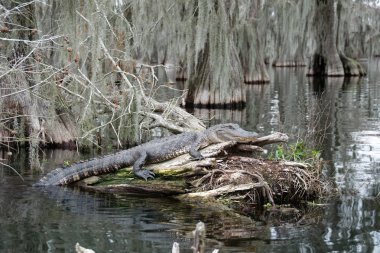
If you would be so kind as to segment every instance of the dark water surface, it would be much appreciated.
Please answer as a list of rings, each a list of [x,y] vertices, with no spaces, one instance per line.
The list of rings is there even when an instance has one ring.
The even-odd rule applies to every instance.
[[[295,141],[298,137],[326,132],[327,138],[323,143],[323,158],[332,165],[324,172],[333,178],[340,191],[340,196],[331,202],[311,224],[285,224],[276,226],[270,223],[243,224],[216,211],[203,210],[168,199],[125,196],[82,192],[77,189],[58,187],[47,188],[43,190],[32,188],[31,184],[41,176],[31,174],[26,163],[25,152],[15,155],[11,163],[23,177],[23,181],[6,167],[0,167],[0,252],[74,252],[75,242],[99,252],[170,252],[173,241],[179,242],[183,252],[190,252],[191,239],[190,233],[199,220],[206,222],[209,237],[208,248],[217,248],[224,252],[380,252],[380,68],[378,60],[368,65],[368,76],[364,78],[311,80],[306,77],[304,70],[284,69],[272,70],[273,82],[267,85],[247,86],[248,107],[240,111],[206,110],[195,110],[193,114],[204,119],[211,119],[211,123],[236,122],[248,129],[264,134],[280,131],[290,134]],[[74,151],[45,151],[41,165],[48,171],[67,160],[81,159]],[[5,154],[0,153],[0,157],[7,158]]]

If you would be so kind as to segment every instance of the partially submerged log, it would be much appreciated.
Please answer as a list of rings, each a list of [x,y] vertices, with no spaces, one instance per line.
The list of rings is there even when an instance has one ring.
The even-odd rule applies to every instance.
[[[77,242],[75,246],[75,249],[77,253],[94,253],[96,252],[91,249],[88,249],[83,247]]]
[[[204,148],[201,152],[205,159],[197,161],[192,159],[190,155],[186,154],[165,162],[146,166],[156,174],[156,179],[147,181],[135,179],[132,173],[132,168],[126,168],[112,175],[103,176],[101,180],[82,186],[89,190],[125,194],[137,194],[162,195],[174,197],[183,201],[192,202],[199,202],[199,198],[211,200],[210,204],[214,206],[213,201],[219,199],[230,208],[236,209],[241,213],[251,213],[255,209],[267,204],[271,206],[315,200],[325,193],[327,185],[320,181],[319,174],[311,167],[302,163],[288,163],[243,156],[242,152],[262,151],[261,146],[288,141],[288,136],[279,132],[259,138],[250,144],[239,144],[235,142],[228,142],[212,145]]]

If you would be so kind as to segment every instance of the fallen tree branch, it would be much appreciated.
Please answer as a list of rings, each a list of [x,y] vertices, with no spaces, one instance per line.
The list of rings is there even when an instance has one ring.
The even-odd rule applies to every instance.
[[[104,52],[106,57],[110,60],[127,85],[131,90],[140,90],[141,95],[147,106],[146,111],[152,110],[149,112],[145,112],[145,115],[149,113],[149,117],[159,120],[160,126],[169,127],[168,129],[178,133],[179,132],[193,131],[195,130],[199,131],[205,129],[205,125],[201,121],[191,114],[179,107],[170,103],[164,102],[159,102],[150,97],[147,97],[144,92],[140,81],[137,77],[133,75],[138,82],[140,87],[134,87],[124,71],[122,70],[110,54],[108,50],[101,39],[99,39],[100,45]],[[166,117],[163,117],[157,114],[157,117],[153,117],[154,113],[160,113],[161,115],[165,113]],[[173,128],[174,123],[178,125],[178,127]],[[164,125],[164,120],[166,122]]]
[[[267,153],[267,150],[255,145],[243,144],[238,144],[237,147],[237,149],[241,151],[252,152]]]
[[[239,191],[243,191],[250,190],[256,188],[260,188],[265,187],[265,183],[261,182],[257,182],[259,183],[252,183],[236,185],[231,185],[231,184],[220,187],[212,190],[200,192],[194,192],[192,193],[184,194],[184,196],[189,197],[215,197]]]
[[[288,142],[289,137],[285,134],[283,133],[275,132],[275,133],[265,136],[258,138],[257,140],[250,143],[251,144],[262,147],[263,146],[270,144],[284,142]]]
[[[311,166],[310,164],[297,162],[287,161],[282,162],[280,163],[286,166],[299,167],[305,169],[310,168]]]
[[[172,123],[166,119],[161,116],[161,115],[149,112],[141,112],[141,114],[149,117],[153,119],[154,119],[155,123],[148,126],[149,128],[156,127],[163,127],[169,130],[174,133],[181,133],[187,131],[182,127],[181,127],[176,124]]]

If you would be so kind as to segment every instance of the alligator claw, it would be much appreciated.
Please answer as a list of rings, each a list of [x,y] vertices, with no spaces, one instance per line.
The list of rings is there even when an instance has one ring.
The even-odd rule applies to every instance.
[[[205,159],[204,158],[204,156],[200,155],[196,157],[190,157],[190,161],[197,161]]]
[[[138,170],[140,171],[136,171],[135,174],[137,176],[147,181],[149,178],[154,179],[155,173],[151,171],[147,170]]]

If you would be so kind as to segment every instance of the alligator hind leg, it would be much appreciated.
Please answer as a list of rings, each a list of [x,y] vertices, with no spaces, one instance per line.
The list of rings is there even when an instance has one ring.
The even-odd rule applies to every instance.
[[[147,158],[147,153],[145,152],[141,152],[140,156],[135,162],[133,165],[133,173],[137,176],[144,179],[144,180],[148,180],[150,178],[154,179],[155,174],[151,171],[142,168],[143,164],[144,165]]]
[[[195,148],[191,148],[189,152],[190,156],[192,157],[191,160],[200,160],[204,159],[203,155],[196,149]]]

